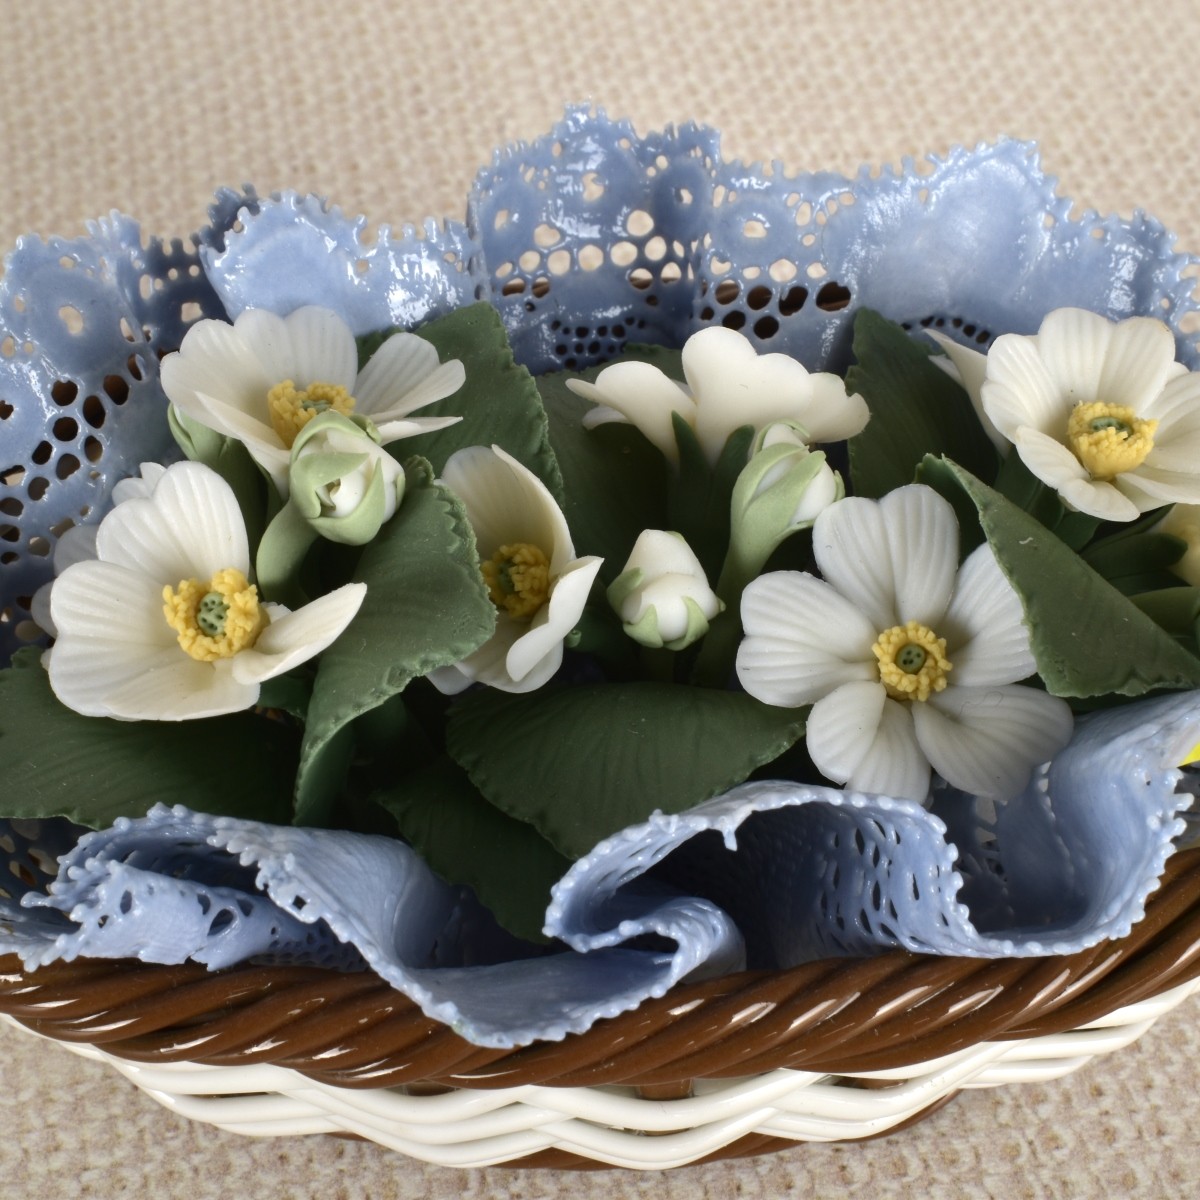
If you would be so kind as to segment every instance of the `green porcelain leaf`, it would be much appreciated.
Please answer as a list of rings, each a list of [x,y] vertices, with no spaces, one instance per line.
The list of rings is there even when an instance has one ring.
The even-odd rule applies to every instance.
[[[448,759],[444,759],[379,791],[371,798],[395,818],[399,833],[410,842],[432,868],[447,881],[469,885],[508,931],[529,941],[546,941],[541,931],[552,885],[570,868],[570,860],[558,853],[531,825],[505,814],[481,796],[464,771]]]
[[[460,660],[484,643],[495,627],[495,612],[480,575],[473,534],[461,505],[451,492],[434,482],[428,463],[417,458],[406,464],[407,488],[397,513],[363,551],[353,577],[367,585],[366,598],[352,623],[321,657],[313,687],[297,784],[296,819],[301,825],[326,823],[343,772],[322,759],[327,754],[349,758],[350,742],[334,737],[351,721],[403,690],[412,679]]]
[[[202,812],[284,824],[291,821],[291,793],[300,736],[293,725],[251,712],[184,722],[127,721],[81,716],[57,701],[35,651],[20,651],[13,667],[0,672],[0,776],[4,781],[0,812],[5,818],[63,817],[95,829],[109,825],[118,817],[142,817],[155,803],[182,804]]]
[[[1138,696],[1154,690],[1200,687],[1200,661],[1036,519],[955,463],[932,464],[939,480],[952,480],[972,503],[1000,565],[1022,600],[1039,674],[1052,694],[1079,699],[1109,695]]]
[[[864,430],[849,441],[850,466],[854,494],[875,498],[913,481],[916,469],[926,455],[946,456],[982,478],[994,478],[998,463],[997,453],[984,431],[963,388],[930,361],[932,342],[926,347],[893,322],[866,308],[858,312],[854,325],[853,350],[856,362],[846,375],[847,391],[862,394],[872,414]]]
[[[776,758],[803,735],[806,710],[774,708],[741,693],[699,689],[664,683],[596,684],[516,696],[490,691],[467,697],[451,710],[446,747],[484,796],[508,815],[531,823],[563,854],[575,859],[588,852],[599,840],[658,811],[683,811],[743,781],[758,767]]]

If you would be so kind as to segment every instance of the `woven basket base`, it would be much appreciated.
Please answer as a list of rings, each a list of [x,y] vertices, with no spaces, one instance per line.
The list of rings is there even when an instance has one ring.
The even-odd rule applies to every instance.
[[[270,1064],[218,1067],[189,1062],[138,1064],[84,1044],[68,1044],[74,1052],[111,1065],[172,1111],[231,1132],[260,1137],[332,1133],[349,1134],[434,1164],[462,1168],[501,1165],[564,1168],[618,1167],[656,1171],[719,1158],[761,1154],[805,1141],[853,1141],[892,1133],[930,1114],[964,1088],[1054,1079],[1135,1041],[1161,1016],[1200,989],[1199,978],[1111,1014],[1085,1028],[1023,1040],[979,1044],[929,1062],[863,1076],[828,1075],[780,1069],[744,1079],[696,1080],[689,1095],[675,1100],[648,1099],[635,1087],[547,1087],[527,1085],[501,1089],[460,1088],[429,1094],[429,1088],[347,1089],[317,1082],[296,1071]]]

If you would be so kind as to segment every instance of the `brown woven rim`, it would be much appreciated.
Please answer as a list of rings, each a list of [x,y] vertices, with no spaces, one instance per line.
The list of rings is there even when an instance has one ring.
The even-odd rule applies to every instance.
[[[1200,854],[1200,849],[1176,854],[1131,936],[1072,955],[1037,959],[952,959],[892,952],[868,959],[827,960],[780,972],[751,972],[679,987],[631,1012],[600,1022],[586,1034],[512,1050],[479,1048],[423,1014],[411,1001],[372,974],[344,975],[311,968],[241,966],[213,974],[198,964],[163,966],[127,961],[82,960],[25,973],[14,957],[0,958],[0,1011],[54,1040],[95,1044],[118,1057],[144,1062],[188,1061],[225,1066],[272,1062],[334,1086],[368,1088],[399,1086],[498,1088],[530,1084],[568,1086],[629,1083],[656,1100],[687,1094],[692,1079],[751,1075],[782,1067],[832,1074],[878,1071],[924,1062],[983,1041],[1027,1038],[1072,1029],[1200,976]]]

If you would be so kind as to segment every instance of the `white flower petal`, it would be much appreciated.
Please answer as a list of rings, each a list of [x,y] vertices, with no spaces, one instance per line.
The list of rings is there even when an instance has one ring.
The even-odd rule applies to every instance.
[[[864,426],[868,413],[862,397],[848,397],[839,377],[826,375],[819,380],[819,397],[815,380],[796,359],[780,353],[758,354],[753,344],[743,334],[719,325],[703,329],[688,339],[682,353],[683,370],[697,407],[695,427],[699,441],[711,463],[717,460],[730,434],[746,424],[758,430],[776,420],[792,420],[804,426],[813,441],[840,440]]]
[[[244,444],[254,460],[267,471],[280,494],[287,498],[287,469],[290,459],[290,453],[273,427],[260,418],[267,413],[265,403],[259,407],[259,415],[250,414],[215,397],[199,393],[196,399],[201,408],[189,414],[211,429]]]
[[[257,702],[259,689],[257,684],[248,684],[237,679],[230,667],[236,659],[201,664],[179,650],[174,660],[149,670],[112,692],[107,699],[111,715],[123,720],[152,720],[175,721],[208,718],[246,710]]]
[[[553,582],[549,600],[535,616],[525,633],[512,644],[505,660],[505,669],[511,682],[505,691],[527,691],[535,689],[551,678],[561,663],[563,641],[579,621],[602,561],[600,557],[590,556],[572,562]]]
[[[1142,512],[1158,506],[1162,500],[1148,502],[1142,505],[1130,498],[1137,493],[1128,474],[1117,477],[1130,483],[1121,485],[1128,490],[1129,496],[1113,484],[1088,478],[1070,481],[1059,489],[1060,498],[1071,508],[1103,520],[1122,522],[1133,520]]]
[[[120,645],[143,645],[157,648],[178,645],[176,632],[168,625],[163,612],[162,584],[124,566],[92,559],[72,565],[53,582],[50,601],[52,619],[62,638],[97,639]]]
[[[1168,470],[1155,465],[1148,460],[1137,469],[1118,475],[1114,481],[1114,488],[1127,494],[1131,503],[1141,511],[1169,503],[1200,504],[1200,462],[1196,471],[1189,472]],[[1142,507],[1141,496],[1153,502]],[[1133,519],[1128,517],[1111,519]]]
[[[1033,768],[1051,757],[1067,743],[1074,724],[1066,702],[1032,688],[1010,685],[990,688],[949,687],[923,704],[912,705],[917,740],[936,771],[949,783],[970,794],[999,799],[1012,797],[1023,789]]]
[[[49,663],[49,681],[60,702],[85,716],[115,717],[121,719],[175,719],[158,711],[165,701],[169,710],[174,704],[187,705],[195,694],[204,692],[212,681],[213,666],[194,661],[175,643],[163,645],[99,638],[63,637],[55,644]],[[145,704],[141,697],[148,680],[155,693],[155,701]],[[166,680],[177,695],[174,701],[163,695],[159,680]],[[166,626],[159,613],[159,623]]]
[[[156,462],[140,463],[139,474],[119,481],[113,487],[112,496],[114,504],[119,504],[131,499],[149,498],[166,471],[166,467]]]
[[[230,660],[233,677],[240,683],[258,685],[313,657],[329,646],[345,630],[359,610],[367,590],[365,583],[349,583],[277,619],[273,618],[259,636],[254,646],[239,653]]]
[[[959,533],[957,519],[950,503],[928,486],[909,485],[887,493],[879,503],[886,530],[894,592],[894,607],[901,624],[912,620],[934,626],[944,614],[954,587],[959,555]]]
[[[445,428],[458,423],[463,419],[457,415],[446,417],[404,417],[393,420],[385,420],[375,426],[380,438],[381,444],[388,445],[396,441]]]
[[[1168,381],[1160,393],[1149,402],[1140,416],[1156,420],[1158,425],[1154,438],[1157,447],[1161,443],[1172,445],[1176,438],[1194,434],[1200,426],[1200,372],[1189,372],[1185,371],[1181,374],[1177,374]],[[1183,364],[1172,364],[1179,367]]]
[[[679,460],[672,418],[677,412],[690,426],[695,424],[696,405],[682,386],[669,378],[657,368],[647,363],[628,361],[617,363],[603,369],[592,384],[579,380],[568,380],[568,388],[585,399],[621,414],[622,418],[632,424],[673,463]]]
[[[278,380],[268,376],[258,356],[237,329],[224,321],[202,320],[193,325],[184,336],[178,353],[165,356],[160,365],[160,380],[167,397],[183,412],[206,425],[205,406],[200,397],[215,397],[249,415],[263,416],[267,392]]]
[[[407,333],[396,333],[387,339],[366,364],[355,384],[356,411],[375,420],[399,418],[456,392],[465,382],[465,369],[461,361],[456,359],[442,364],[434,347],[422,337]]]
[[[984,543],[969,555],[959,572],[954,594],[944,620],[936,632],[947,639],[947,652],[952,664],[952,686],[978,687],[1012,683],[1030,676],[1036,668],[1020,598],[1001,570],[990,546]]]
[[[988,437],[1001,453],[1007,455],[1010,443],[991,421],[984,410],[982,399],[982,388],[986,377],[988,361],[987,355],[963,345],[937,330],[929,329],[925,331],[945,353],[946,357],[933,356],[930,360],[957,380],[965,389],[976,414]]]
[[[856,608],[862,612],[877,634],[898,623],[896,609],[889,531],[878,503],[861,497],[848,497],[822,510],[813,527],[813,553],[823,577]]]
[[[305,306],[282,318],[266,310],[252,309],[239,314],[233,327],[258,358],[269,381],[268,388],[289,378],[301,391],[316,382],[330,383],[352,392],[357,377],[357,347],[351,330],[335,312],[316,306]]]
[[[1074,401],[1064,397],[1041,359],[1034,339],[1020,335],[1001,335],[993,344],[987,356],[987,377],[981,388],[981,401],[985,415],[1002,436],[1013,442],[1019,427],[1029,426],[1052,436],[1061,436]]]
[[[746,691],[765,703],[794,708],[814,701],[847,682],[878,680],[878,671],[870,650],[878,631],[830,585],[807,574],[780,571],[759,577],[746,588],[742,600],[742,620],[746,634],[737,655],[737,675]]]
[[[1090,479],[1088,473],[1074,453],[1060,441],[1030,426],[1021,426],[1015,431],[1013,439],[1022,460],[1032,473],[1045,484],[1058,490],[1072,481]]]
[[[1064,404],[1067,414],[1075,404],[1112,399],[1100,394],[1104,367],[1116,325],[1098,314],[1079,308],[1062,308],[1053,311],[1044,318],[1035,339],[1038,355]]]
[[[231,488],[217,473],[199,463],[186,462],[173,465],[162,478],[150,499],[130,500],[114,508],[98,528],[97,553],[102,560],[123,565],[163,584],[177,585],[182,579],[208,579],[219,570],[232,567],[247,573],[249,569],[249,552],[242,516]]]
[[[890,700],[885,701],[876,737],[867,756],[846,782],[847,789],[926,803],[928,797],[931,773],[929,764],[917,742],[909,705]]]
[[[550,560],[551,577],[558,576],[575,556],[566,520],[545,485],[529,470],[498,447],[473,446],[456,452],[446,463],[442,473],[442,482],[458,496],[465,508],[476,537],[480,559],[489,559],[504,545],[523,542],[537,546]]]
[[[464,659],[448,667],[435,669],[426,676],[442,694],[456,695],[475,682],[506,690],[511,687],[512,681],[505,664],[509,651],[516,640],[525,634],[529,627],[526,623],[513,620],[505,612],[499,612],[495,630],[486,643]],[[557,662],[552,665],[557,670]]]
[[[928,791],[930,768],[917,746],[907,706],[888,699],[881,683],[848,683],[817,702],[809,713],[806,735],[807,748],[816,767],[828,778],[851,789],[924,802]]]
[[[1172,372],[1175,353],[1174,337],[1164,323],[1153,318],[1135,317],[1118,322],[1112,327],[1107,352],[1103,360],[1097,398],[1112,404],[1128,406],[1139,416],[1147,415],[1146,408],[1158,397]]]
[[[821,372],[810,374],[811,390],[808,403],[800,405],[792,419],[804,427],[809,437],[810,444],[842,441],[854,436],[864,429],[871,414],[864,398],[856,393],[848,393],[843,379],[836,374]]]

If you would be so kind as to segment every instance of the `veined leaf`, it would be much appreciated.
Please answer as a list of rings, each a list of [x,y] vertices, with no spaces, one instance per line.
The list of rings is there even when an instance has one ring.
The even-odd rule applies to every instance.
[[[658,811],[681,812],[745,780],[753,770],[779,756],[803,734],[806,709],[773,708],[743,694],[661,683],[597,684],[518,696],[489,691],[467,697],[451,710],[447,733],[447,749],[487,799],[509,815],[533,824],[561,853],[575,859],[588,852],[599,840]]]
[[[349,743],[334,737],[348,723],[404,689],[412,679],[462,659],[487,640],[495,626],[495,610],[484,587],[470,526],[460,503],[448,490],[433,482],[428,464],[416,458],[406,465],[407,488],[397,513],[364,549],[354,577],[368,586],[360,612],[339,638],[321,655],[309,707],[297,788],[296,821],[304,825],[325,823],[342,774],[320,761],[325,753],[349,755]]]
[[[95,829],[109,825],[119,816],[142,817],[155,803],[182,804],[199,811],[283,824],[291,820],[291,794],[300,738],[294,726],[251,711],[213,718],[175,722],[145,721],[131,722],[79,715],[55,697],[36,653],[19,652],[13,667],[0,672],[0,776],[3,780],[0,814],[11,819],[62,816]]]
[[[999,459],[963,388],[929,360],[933,345],[926,348],[895,323],[866,308],[856,314],[853,347],[856,362],[846,377],[847,391],[862,394],[872,414],[864,430],[849,441],[850,465],[854,494],[875,498],[913,481],[916,469],[926,455],[949,457],[981,478],[994,479]]]
[[[954,462],[936,464],[942,477],[952,477],[974,505],[1001,568],[1021,598],[1039,674],[1052,694],[1074,699],[1110,695],[1137,696],[1153,690],[1200,687],[1200,659],[1183,647],[1042,524]]]
[[[508,931],[529,941],[545,941],[542,927],[553,884],[570,868],[570,860],[558,853],[532,826],[504,813],[481,797],[464,771],[448,759],[443,759],[378,791],[371,799],[394,817],[400,831],[433,869],[448,882],[468,884]]]

